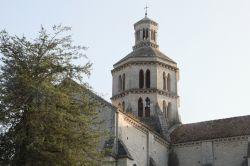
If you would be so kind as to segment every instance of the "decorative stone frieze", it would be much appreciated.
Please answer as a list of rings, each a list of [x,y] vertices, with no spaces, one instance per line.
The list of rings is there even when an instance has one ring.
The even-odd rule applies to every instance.
[[[124,117],[124,120],[128,122],[134,127],[145,133],[148,133],[148,130],[144,127],[142,127],[144,126],[140,124],[134,120],[128,117]]]
[[[131,65],[156,65],[160,66],[169,70],[176,71],[180,70],[176,67],[174,67],[170,65],[157,61],[131,61],[129,62],[128,62],[116,68],[115,68],[112,70],[111,71],[112,74],[119,71],[123,70]]]
[[[134,46],[133,49],[136,49],[141,47],[148,46],[155,48],[156,48],[160,47],[158,45],[151,42],[140,42],[140,43]]]
[[[134,94],[144,94],[157,93],[161,95],[176,99],[179,97],[176,93],[172,92],[165,91],[154,88],[141,89],[139,88],[133,88],[135,89],[130,89],[122,92],[119,94],[112,96],[111,99],[112,100],[121,98],[129,94],[129,93]]]
[[[167,141],[166,141],[160,137],[156,135],[154,135],[154,137],[155,141],[156,141],[162,144],[162,145],[169,146],[169,142],[168,144]]]

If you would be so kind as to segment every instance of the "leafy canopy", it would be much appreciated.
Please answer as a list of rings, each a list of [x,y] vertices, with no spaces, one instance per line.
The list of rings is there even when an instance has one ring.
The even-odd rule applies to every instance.
[[[86,92],[88,89],[72,80],[78,80],[82,85],[84,75],[90,76],[91,63],[88,62],[83,65],[77,65],[71,62],[85,56],[84,53],[85,47],[73,45],[71,36],[66,34],[70,31],[70,27],[54,26],[51,33],[47,32],[42,26],[37,38],[29,40],[25,37],[11,36],[5,31],[0,31],[0,54],[2,63],[0,70],[0,123],[4,130],[1,134],[0,139],[0,165],[70,165],[100,165],[102,154],[96,149],[100,135],[96,118],[96,107],[98,103],[91,101]]]

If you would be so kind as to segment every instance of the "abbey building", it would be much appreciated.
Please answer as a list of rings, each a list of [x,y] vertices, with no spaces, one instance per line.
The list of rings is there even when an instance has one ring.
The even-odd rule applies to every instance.
[[[246,116],[188,124],[182,124],[178,110],[179,104],[179,100],[177,84],[179,79],[179,69],[176,62],[160,51],[157,40],[158,30],[158,23],[146,17],[134,24],[135,36],[135,42],[132,52],[116,63],[111,72],[113,78],[111,104],[99,98],[103,102],[103,106],[99,108],[99,118],[105,121],[104,129],[108,130],[111,136],[102,140],[101,144],[104,148],[108,147],[112,149],[111,155],[107,156],[107,160],[112,161],[109,165],[120,166],[246,166],[250,166],[250,116]]]

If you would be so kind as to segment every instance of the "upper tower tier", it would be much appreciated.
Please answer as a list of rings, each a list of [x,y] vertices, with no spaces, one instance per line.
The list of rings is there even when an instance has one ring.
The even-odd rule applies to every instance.
[[[142,58],[147,61],[156,61],[161,62],[175,68],[177,67],[176,62],[167,56],[159,50],[158,41],[157,43],[158,29],[158,23],[148,18],[146,14],[145,17],[134,24],[135,36],[135,44],[133,47],[133,51],[116,63],[114,64],[114,68],[116,68],[126,63],[134,61],[137,61]]]
[[[154,48],[158,48],[157,41],[157,36],[158,24],[154,21],[148,18],[146,14],[145,17],[136,23],[134,24],[135,36],[135,47],[134,45],[133,49],[136,49],[140,47],[146,46],[150,46]]]

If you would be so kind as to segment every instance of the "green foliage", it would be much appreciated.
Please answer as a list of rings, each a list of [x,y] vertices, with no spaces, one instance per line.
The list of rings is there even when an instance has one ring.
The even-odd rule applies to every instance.
[[[73,79],[83,82],[83,76],[90,74],[91,63],[87,62],[84,66],[72,64],[72,60],[78,59],[84,56],[83,52],[85,48],[81,46],[76,46],[72,44],[71,36],[64,35],[71,28],[59,26],[54,26],[53,30],[50,34],[42,27],[37,38],[33,40],[29,40],[25,37],[11,36],[5,31],[0,32],[0,49],[2,64],[0,72],[0,123],[6,130],[0,137],[0,165],[23,165],[27,166],[62,165],[80,165],[91,166],[100,165],[101,161],[102,153],[96,150],[100,135],[98,126],[100,125],[96,120],[96,107],[98,103],[91,101],[86,93],[87,89],[73,81]]]

